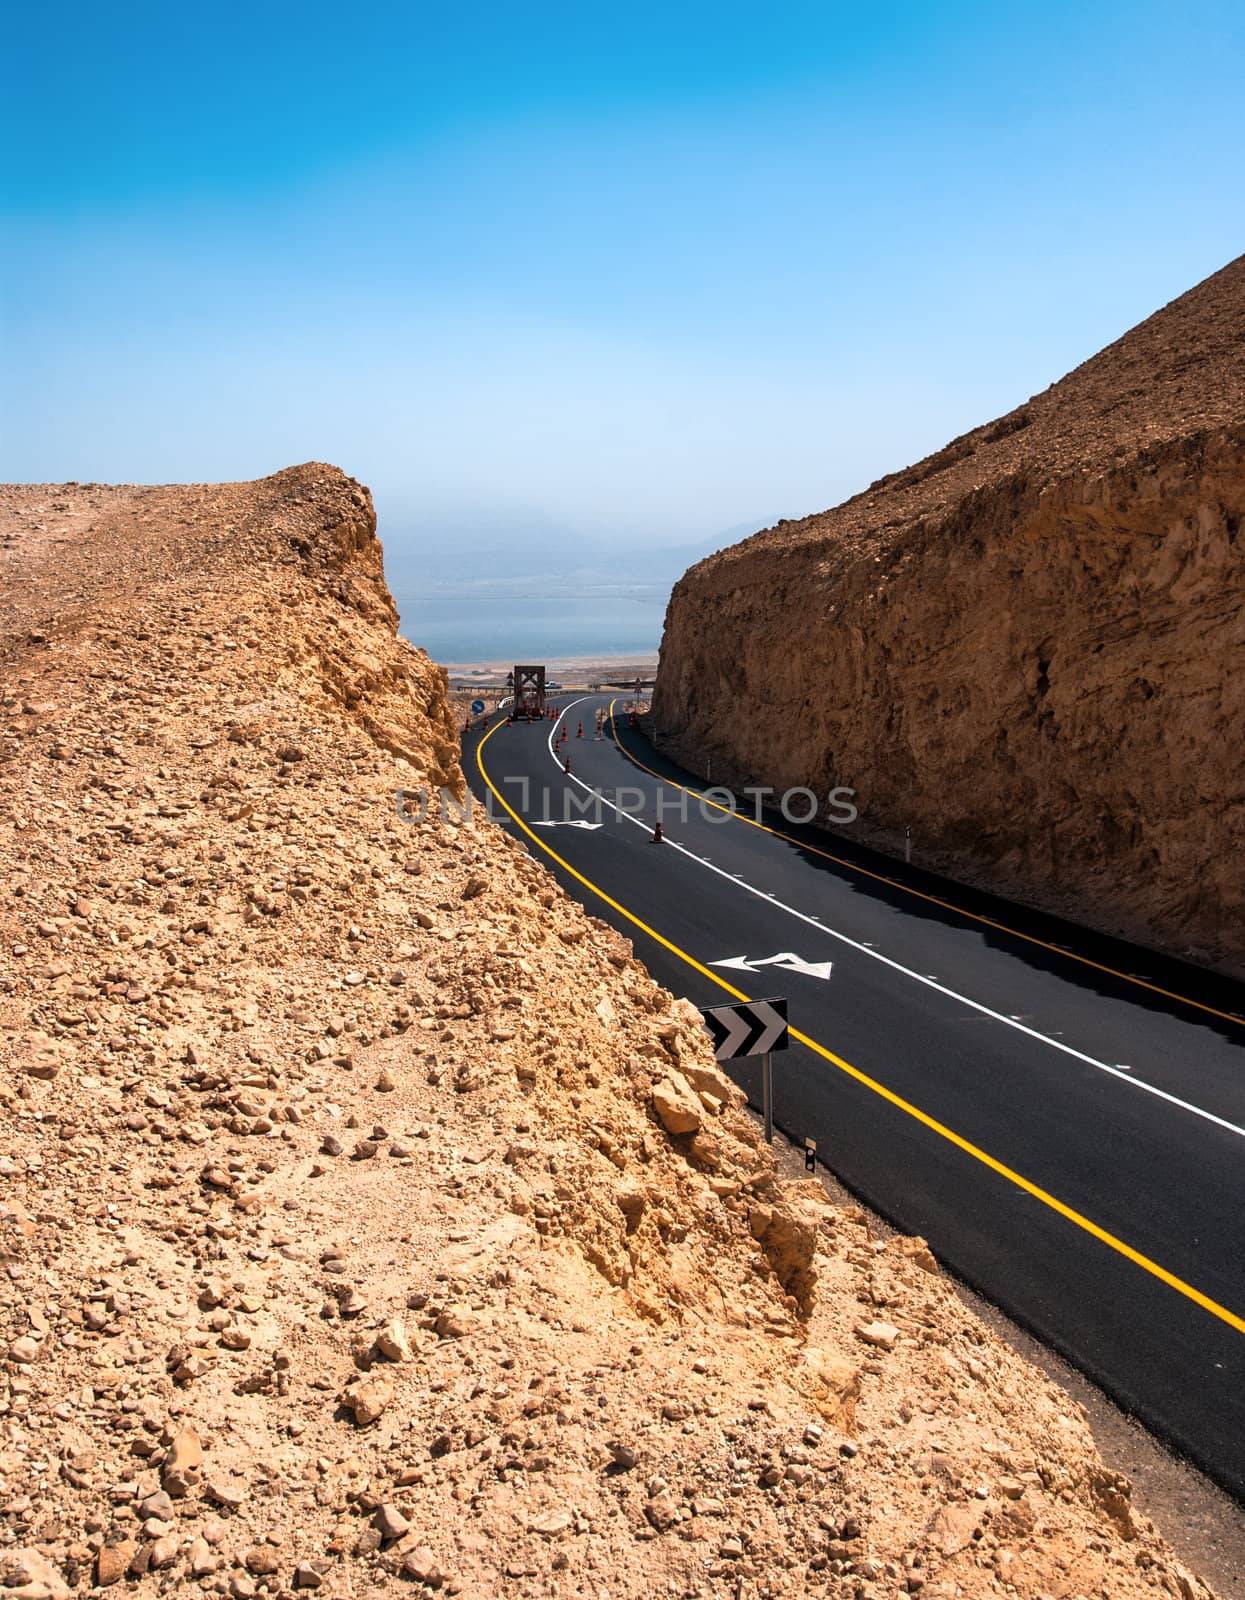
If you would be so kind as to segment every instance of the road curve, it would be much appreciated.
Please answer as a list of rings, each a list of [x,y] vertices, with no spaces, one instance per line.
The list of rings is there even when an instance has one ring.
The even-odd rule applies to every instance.
[[[699,1005],[782,994],[789,1001],[794,1047],[775,1058],[775,1122],[793,1139],[816,1139],[819,1158],[857,1194],[903,1229],[924,1235],[945,1265],[1070,1359],[1113,1398],[1245,1500],[1245,999],[1242,986],[951,884],[852,845],[849,830],[807,830],[742,802],[739,816],[701,799],[704,783],[658,756],[639,733],[608,717],[609,696],[570,700],[563,743],[552,725],[493,723],[464,736],[463,761],[475,798],[550,867],[573,896],[629,937],[656,978]],[[759,1100],[755,1063],[739,1062],[736,1079]],[[665,840],[651,842],[660,815]]]

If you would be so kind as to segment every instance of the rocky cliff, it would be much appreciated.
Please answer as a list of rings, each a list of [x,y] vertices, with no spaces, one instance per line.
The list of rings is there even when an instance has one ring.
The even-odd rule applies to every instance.
[[[545,871],[482,817],[398,815],[397,790],[462,785],[441,670],[396,636],[369,494],[333,468],[309,464],[252,484],[143,489],[69,485],[0,489],[0,1270],[0,1591],[47,1600],[98,1587],[141,1594],[434,1593],[474,1596],[825,1596],[1206,1595],[1099,1456],[1081,1410],[967,1311],[920,1240],[875,1238],[861,1211],[831,1206],[820,1183],[782,1180],[689,1008],[658,987],[619,937],[566,898]]]
[[[711,756],[715,775],[775,785],[853,786],[861,815],[851,834],[883,849],[900,850],[907,826],[920,862],[1137,940],[1245,972],[1245,778],[1245,684],[1237,668],[1245,649],[1245,257],[1236,260],[1040,395],[833,510],[766,530],[694,567],[673,590],[653,710],[657,732],[699,767]]]

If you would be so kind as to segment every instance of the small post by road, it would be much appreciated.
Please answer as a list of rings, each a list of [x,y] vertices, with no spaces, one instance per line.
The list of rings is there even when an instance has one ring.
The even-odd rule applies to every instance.
[[[771,1052],[766,1051],[762,1059],[762,1105],[764,1129],[764,1137],[768,1146],[773,1140],[773,1112]]]
[[[905,830],[905,860],[906,864],[910,864],[911,858],[911,827],[907,826]]]

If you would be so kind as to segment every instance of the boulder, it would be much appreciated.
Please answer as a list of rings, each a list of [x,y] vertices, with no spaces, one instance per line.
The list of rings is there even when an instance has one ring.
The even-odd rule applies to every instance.
[[[703,1109],[698,1098],[682,1074],[671,1072],[652,1089],[652,1105],[661,1123],[673,1137],[696,1133],[701,1128]]]

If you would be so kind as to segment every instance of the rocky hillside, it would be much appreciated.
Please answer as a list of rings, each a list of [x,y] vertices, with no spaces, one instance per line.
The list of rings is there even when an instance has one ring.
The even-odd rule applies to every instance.
[[[310,464],[253,484],[146,489],[71,485],[0,490],[0,1108],[0,1591],[46,1600],[97,1587],[135,1594],[442,1593],[469,1596],[797,1596],[1167,1595],[1206,1600],[1097,1452],[1080,1410],[967,1312],[920,1241],[876,1239],[860,1211],[832,1207],[818,1182],[782,1183],[734,1089],[713,1066],[697,1016],[656,986],[621,939],[562,895],[544,871],[483,818],[399,816],[396,791],[462,783],[441,671],[396,635],[368,493],[333,468]]]
[[[857,839],[897,851],[909,826],[920,862],[1127,936],[1245,973],[1245,804],[1241,775],[1245,683],[1234,665],[1245,657],[1245,284],[1245,256],[1183,296],[1041,395],[831,511],[766,530],[692,568],[674,590],[667,617],[653,720],[675,749],[740,781],[858,790]]]

